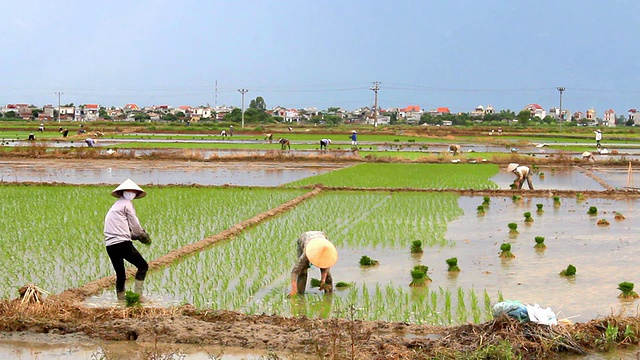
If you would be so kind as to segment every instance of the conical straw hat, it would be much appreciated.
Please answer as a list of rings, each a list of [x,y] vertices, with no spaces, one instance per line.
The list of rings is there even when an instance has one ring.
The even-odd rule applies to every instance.
[[[507,168],[507,171],[510,172],[514,171],[519,165],[520,164],[514,163],[510,163]]]
[[[143,197],[146,196],[146,192],[136,184],[130,179],[127,179],[115,189],[112,191],[111,195],[118,198],[121,196],[122,191],[128,190],[135,191],[139,194],[134,198],[138,199]]]
[[[305,254],[311,263],[318,268],[323,269],[330,268],[336,263],[338,258],[337,251],[334,245],[324,237],[318,237],[310,239],[308,242],[305,249]]]

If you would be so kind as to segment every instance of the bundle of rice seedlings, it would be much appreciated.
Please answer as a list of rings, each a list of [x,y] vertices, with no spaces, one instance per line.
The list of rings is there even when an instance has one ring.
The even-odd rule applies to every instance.
[[[593,206],[591,206],[588,211],[587,214],[592,215],[597,215],[598,212],[597,207]]]
[[[335,285],[336,288],[344,288],[349,287],[354,285],[355,284],[351,282],[351,283],[340,281],[341,282],[337,282]]]
[[[525,223],[529,223],[534,222],[534,220],[530,212],[525,212],[524,215],[525,219],[524,220]]]
[[[560,274],[562,276],[575,276],[576,272],[576,267],[570,264],[567,268],[561,271]]]
[[[499,256],[501,258],[515,258],[515,256],[511,251],[511,244],[509,243],[502,243],[500,247],[501,252]]]
[[[617,289],[621,291],[621,294],[617,297],[624,299],[635,299],[640,297],[637,293],[637,292],[633,291],[634,285],[634,283],[628,282],[620,282]]]
[[[618,212],[616,212],[614,218],[616,220],[624,220],[625,218],[625,217],[622,213]]]
[[[412,282],[408,285],[411,287],[424,287],[427,283],[433,281],[427,276],[428,267],[424,265],[416,265],[411,271]]]
[[[603,218],[604,219],[600,219],[597,221],[597,225],[602,226],[607,226],[611,224],[607,220]]]
[[[544,249],[547,247],[545,243],[544,245],[545,238],[541,236],[536,236],[534,239],[536,243],[536,245],[534,245],[534,248],[539,249]]]
[[[517,229],[517,223],[509,223],[508,226],[510,230],[509,233],[512,234],[517,234],[519,233]]]
[[[369,257],[365,255],[363,255],[360,260],[359,262],[361,266],[372,266],[380,264],[378,260],[374,260]]]
[[[418,240],[414,240],[411,245],[410,253],[422,253],[424,252],[422,248],[422,241]]]
[[[542,203],[538,203],[537,205],[536,203],[537,210],[535,211],[539,214],[543,213],[544,212],[543,208],[543,204]]]
[[[128,307],[141,307],[142,305],[140,301],[140,299],[141,295],[137,293],[130,291],[126,291],[125,294],[125,306]]]
[[[555,207],[560,207],[561,203],[560,201],[560,197],[558,196],[553,196],[554,206]]]
[[[321,281],[319,279],[315,278],[311,278],[310,281],[310,287],[313,288],[320,287]]]
[[[483,199],[483,205],[489,205],[490,203],[490,197],[488,196],[484,196]]]
[[[451,272],[460,272],[461,270],[458,266],[457,264],[458,260],[456,257],[453,257],[445,260],[448,266],[448,271]]]
[[[479,205],[477,208],[477,214],[480,215],[484,215],[485,213],[485,207],[483,205]]]

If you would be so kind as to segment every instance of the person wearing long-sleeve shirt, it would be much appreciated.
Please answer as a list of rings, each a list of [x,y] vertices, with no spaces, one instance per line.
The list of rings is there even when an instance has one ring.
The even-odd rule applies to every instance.
[[[135,266],[137,270],[135,277],[135,292],[141,295],[141,300],[144,301],[143,294],[143,286],[148,268],[148,263],[134,246],[131,240],[141,237],[145,232],[138,219],[132,200],[144,197],[147,193],[131,180],[127,179],[112,192],[112,196],[118,198],[109,210],[105,217],[104,228],[104,238],[107,252],[116,273],[116,294],[119,301],[124,300],[125,292],[126,273],[124,259]]]
[[[529,167],[522,165],[512,163],[508,165],[507,170],[514,173],[516,177],[516,185],[517,189],[522,189],[522,188],[526,179],[530,191],[534,189],[532,182],[532,174]]]
[[[306,289],[308,270],[311,264],[319,268],[321,273],[320,285],[320,289],[327,293],[333,291],[333,282],[330,269],[337,261],[337,251],[335,247],[327,238],[326,234],[321,231],[307,231],[300,236],[297,240],[297,261],[291,273],[291,284],[292,288],[289,295],[304,294]]]

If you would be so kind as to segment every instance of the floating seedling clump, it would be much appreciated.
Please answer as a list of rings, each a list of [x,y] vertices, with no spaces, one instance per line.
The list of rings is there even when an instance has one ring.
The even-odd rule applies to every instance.
[[[543,179],[545,178],[545,174],[544,172],[540,172],[539,174],[539,178]]]
[[[534,219],[532,217],[531,212],[525,212],[524,215],[525,219],[524,220],[525,223],[530,223],[534,222]]]
[[[374,266],[379,264],[379,262],[378,260],[374,260],[369,257],[365,255],[363,255],[360,260],[359,262],[361,266]]]
[[[501,252],[500,254],[500,258],[515,258],[515,256],[511,251],[511,244],[509,243],[502,243],[500,247]]]
[[[424,252],[422,248],[422,241],[420,240],[414,240],[411,245],[411,247],[410,252],[414,254],[419,254]]]
[[[587,214],[592,215],[597,215],[598,212],[597,207],[593,206],[591,206],[588,211]]]
[[[488,196],[484,196],[483,199],[483,205],[489,205],[491,201],[490,202],[490,197]]]
[[[570,264],[569,263],[568,267],[560,272],[560,275],[565,276],[575,276],[576,272],[576,267]]]
[[[519,234],[519,233],[517,229],[517,223],[509,223],[508,226],[510,230],[509,231],[510,234]]]
[[[561,205],[560,197],[558,196],[553,196],[554,207],[560,207]]]
[[[477,214],[480,215],[484,215],[485,213],[485,207],[483,205],[479,205],[477,208]]]
[[[618,212],[615,212],[615,214],[614,219],[617,220],[624,220],[625,218],[625,217],[622,213]]]
[[[411,287],[423,287],[427,285],[427,283],[432,281],[427,274],[428,270],[428,266],[424,265],[416,265],[411,271],[412,282],[408,285]]]
[[[547,247],[545,243],[544,245],[545,238],[541,236],[537,236],[534,238],[536,243],[534,246],[534,248],[539,249],[544,249]]]
[[[461,271],[457,264],[458,260],[457,257],[453,257],[448,259],[447,258],[446,262],[448,266],[448,271],[451,272],[459,272]]]
[[[340,281],[341,282],[337,282],[335,285],[336,288],[344,288],[349,287],[353,285],[353,283],[351,283]]]
[[[610,225],[609,221],[603,218],[597,221],[597,225],[602,226],[606,226]]]
[[[621,294],[617,297],[624,299],[635,299],[640,297],[633,289],[634,287],[634,283],[628,282],[620,282],[617,289],[621,291]]]
[[[535,211],[539,214],[543,213],[544,212],[543,208],[543,204],[542,203],[538,203],[537,205],[536,203],[537,210]]]
[[[513,195],[512,198],[513,202],[518,202],[522,200],[522,197],[519,195]]]
[[[576,199],[579,201],[585,200],[585,198],[583,194],[581,193],[577,193],[576,195]]]

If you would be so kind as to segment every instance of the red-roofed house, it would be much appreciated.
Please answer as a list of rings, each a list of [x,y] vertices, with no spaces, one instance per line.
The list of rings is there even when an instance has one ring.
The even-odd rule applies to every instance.
[[[534,117],[538,117],[541,119],[545,118],[546,114],[546,111],[538,104],[528,104],[524,109],[524,110],[528,110],[531,112],[531,116]]]
[[[423,114],[423,110],[421,110],[420,106],[414,105],[410,105],[405,108],[399,109],[398,112],[399,117],[401,117],[405,119],[407,123],[418,123],[420,120],[421,115]]]
[[[99,112],[99,108],[100,108],[98,104],[87,104],[76,107],[75,112],[75,121],[93,121],[97,120]]]
[[[124,107],[124,111],[139,111],[140,109],[137,104],[129,103],[131,104],[126,104]]]
[[[447,107],[438,107],[436,111],[437,113],[442,114],[448,114],[450,113],[450,109]]]

